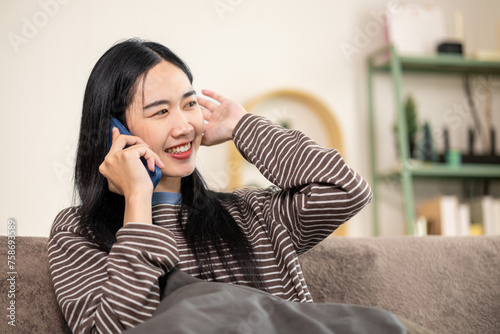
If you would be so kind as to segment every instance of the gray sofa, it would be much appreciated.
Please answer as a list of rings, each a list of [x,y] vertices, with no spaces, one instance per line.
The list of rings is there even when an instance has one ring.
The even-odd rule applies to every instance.
[[[329,238],[300,258],[306,280],[316,302],[332,302],[365,305],[385,309],[438,333],[500,333],[500,237],[442,237],[438,236],[416,237],[348,238],[337,237]],[[15,298],[7,298],[12,281],[1,279],[0,287],[3,312],[8,316],[10,311],[5,308],[11,300],[15,299],[15,327],[9,325],[6,315],[0,323],[0,333],[64,333],[66,329],[64,320],[59,310],[52,288],[47,261],[46,238],[34,237],[18,237],[16,241]],[[0,248],[7,258],[7,237],[1,236]],[[8,269],[3,273],[7,276]]]

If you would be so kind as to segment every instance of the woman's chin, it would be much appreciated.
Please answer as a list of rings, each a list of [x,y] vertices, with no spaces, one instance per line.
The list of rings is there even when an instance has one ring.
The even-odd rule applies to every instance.
[[[174,170],[171,168],[166,167],[161,170],[162,174],[162,179],[163,177],[172,178],[180,178],[185,177],[190,175],[194,172],[195,168],[195,166],[184,166],[184,168],[177,168]]]

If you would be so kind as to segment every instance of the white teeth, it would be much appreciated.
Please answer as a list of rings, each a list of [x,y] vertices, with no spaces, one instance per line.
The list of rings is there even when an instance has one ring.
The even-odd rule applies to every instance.
[[[182,153],[188,151],[191,147],[191,143],[188,143],[188,144],[181,146],[176,147],[174,148],[170,148],[165,151],[168,153]]]

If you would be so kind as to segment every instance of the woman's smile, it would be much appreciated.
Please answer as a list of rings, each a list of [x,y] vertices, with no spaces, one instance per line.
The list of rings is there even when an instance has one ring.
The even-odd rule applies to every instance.
[[[187,144],[183,144],[170,148],[166,149],[165,152],[175,159],[179,159],[181,160],[188,159],[191,155],[193,151],[192,148],[192,142],[188,142]]]

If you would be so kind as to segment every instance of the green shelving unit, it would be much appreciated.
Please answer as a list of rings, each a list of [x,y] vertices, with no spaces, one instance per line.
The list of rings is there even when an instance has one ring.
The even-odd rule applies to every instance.
[[[500,179],[500,165],[464,164],[458,167],[453,167],[446,164],[423,163],[409,159],[409,147],[403,101],[401,95],[403,74],[413,72],[443,74],[490,74],[500,76],[500,62],[484,61],[469,59],[460,56],[446,55],[448,56],[438,55],[430,57],[414,57],[400,56],[393,45],[389,45],[374,52],[367,59],[367,72],[370,150],[371,156],[370,160],[372,177],[373,203],[373,219],[375,235],[379,235],[379,215],[378,211],[379,195],[377,189],[378,183],[390,179],[398,178],[401,183],[402,194],[404,202],[404,212],[407,234],[414,234],[413,224],[416,218],[414,201],[413,182],[420,178],[455,179],[477,178],[488,179]],[[396,170],[382,173],[377,170],[377,161],[374,113],[374,86],[373,81],[375,74],[389,74],[392,80],[397,118],[397,139],[399,151],[400,167]]]

